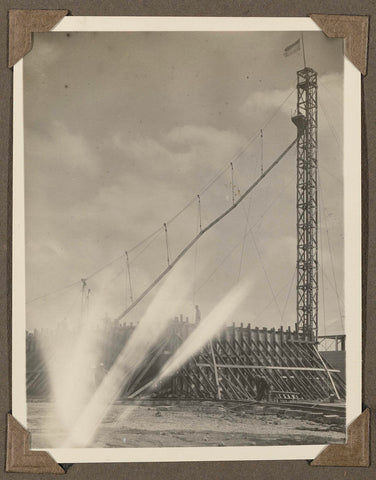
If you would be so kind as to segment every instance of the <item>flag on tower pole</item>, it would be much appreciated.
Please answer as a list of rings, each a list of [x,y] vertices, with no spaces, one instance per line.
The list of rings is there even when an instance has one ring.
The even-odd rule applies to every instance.
[[[301,42],[300,37],[298,40],[288,46],[284,49],[284,56],[286,57],[291,55],[301,50]]]

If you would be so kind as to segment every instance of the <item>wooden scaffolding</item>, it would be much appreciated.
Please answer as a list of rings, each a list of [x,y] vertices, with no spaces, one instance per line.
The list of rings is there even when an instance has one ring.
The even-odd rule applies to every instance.
[[[133,395],[140,390],[140,396],[166,397],[179,399],[226,400],[255,400],[257,396],[257,384],[260,380],[267,386],[270,401],[302,400],[324,401],[333,396],[338,399],[345,399],[345,384],[338,369],[334,369],[319,353],[316,342],[304,337],[297,330],[256,328],[235,324],[224,329],[186,362],[181,368],[152,392],[142,388],[156,378],[168,360],[179,348],[198,325],[181,316],[172,320],[165,336],[149,353],[142,365],[134,371],[131,380],[122,394],[123,399]],[[40,347],[41,333],[29,333],[27,337],[27,389],[28,397],[47,398],[49,394],[48,372]],[[120,352],[131,336],[136,326],[129,324],[117,325],[108,323],[97,332],[101,342],[98,347],[102,353],[100,359],[106,370],[110,369]],[[64,335],[73,337],[75,333],[66,331]],[[56,342],[61,334],[56,330]]]
[[[266,387],[270,401],[303,400],[324,401],[333,396],[338,399],[345,399],[345,384],[338,370],[333,368],[319,353],[316,342],[302,336],[298,331],[284,330],[282,326],[278,330],[263,328],[251,328],[250,324],[237,326],[226,327],[226,328],[186,362],[182,367],[155,392],[154,396],[195,399],[250,400],[257,399],[258,385],[261,381]],[[179,347],[194,329],[196,325],[177,318],[171,325],[170,333],[159,352],[163,351],[164,358],[162,363],[155,357],[149,361],[154,364],[163,364]],[[136,391],[151,378],[141,375],[138,382],[127,389],[128,395]]]

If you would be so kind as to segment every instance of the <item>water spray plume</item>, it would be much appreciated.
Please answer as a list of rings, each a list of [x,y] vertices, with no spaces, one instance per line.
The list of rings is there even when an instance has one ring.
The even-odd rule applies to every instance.
[[[166,363],[156,381],[161,381],[175,373],[185,362],[195,354],[219,332],[235,311],[241,304],[249,293],[250,287],[250,282],[246,281],[239,286],[234,287],[213,309],[202,321],[187,339],[175,353]]]
[[[93,367],[98,361],[99,352],[97,335],[91,324],[87,315],[83,315],[79,321],[81,322],[76,332],[75,341],[73,345],[70,336],[64,336],[64,332],[62,332],[59,343],[51,345],[48,336],[44,341],[43,348],[43,352],[48,370],[52,397],[55,403],[53,403],[61,428],[69,431],[92,394],[93,388]]]
[[[214,337],[218,334],[235,311],[242,303],[248,295],[251,288],[251,282],[248,280],[237,286],[232,289],[212,310],[201,322],[174,354],[166,363],[156,379],[151,381],[130,396],[134,397],[146,391],[156,389],[161,382],[169,377],[179,370],[182,366]]]
[[[166,330],[172,317],[188,295],[190,283],[186,281],[187,276],[182,271],[186,269],[181,267],[175,271],[167,278],[140,321],[112,367],[77,420],[64,444],[65,447],[77,446],[84,447],[90,444],[101,421],[120,393],[131,379],[134,373],[146,360],[151,350],[158,342]]]

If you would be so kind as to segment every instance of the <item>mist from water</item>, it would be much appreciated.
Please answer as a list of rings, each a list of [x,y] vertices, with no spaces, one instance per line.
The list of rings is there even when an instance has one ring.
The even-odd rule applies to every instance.
[[[81,324],[72,343],[72,335],[62,336],[57,345],[47,341],[44,346],[45,361],[48,369],[54,410],[47,416],[44,427],[47,432],[55,432],[54,447],[85,447],[91,444],[96,432],[107,412],[122,391],[134,378],[134,373],[149,361],[151,350],[159,344],[167,333],[170,322],[183,305],[187,305],[192,285],[187,264],[183,261],[164,280],[112,367],[98,386],[95,381],[95,370],[101,360],[101,329],[93,328],[92,317],[84,308],[81,317]],[[196,327],[192,333],[169,360],[150,387],[154,390],[159,383],[173,374],[192,356],[220,331],[223,326],[230,318],[249,292],[249,281],[231,290]],[[92,312],[104,306],[98,303],[90,308]],[[134,407],[127,409],[127,417]]]
[[[226,323],[249,294],[250,286],[250,281],[245,282],[233,288],[212,310],[199,324],[185,341],[169,360],[165,364],[155,382],[160,382],[174,374],[181,367],[193,356],[207,344],[211,339],[217,335]]]
[[[42,349],[48,371],[54,410],[54,415],[58,417],[59,428],[66,432],[72,428],[79,415],[87,403],[94,390],[94,371],[100,360],[100,352],[98,333],[93,327],[85,310],[80,320],[81,324],[73,337],[62,330],[57,342],[51,343],[48,337],[42,342]]]
[[[178,293],[169,287],[175,283],[176,278],[171,278],[150,306],[148,311],[128,343],[81,416],[77,422],[64,446],[77,446],[84,447],[90,445],[101,421],[121,390],[130,379],[134,370],[141,365],[151,348],[161,337],[168,326],[168,322],[155,322],[154,317],[164,318],[166,301],[176,303],[172,300]],[[189,358],[195,354],[222,329],[225,324],[249,294],[250,284],[248,281],[232,289],[200,323],[186,340],[169,360],[155,380],[149,384],[151,389],[156,388],[159,384],[177,371]],[[131,414],[135,407],[131,407],[122,416],[122,420]],[[150,326],[158,336],[151,336]]]
[[[233,288],[211,311],[198,325],[184,342],[168,360],[156,378],[138,390],[132,397],[143,392],[157,389],[161,383],[180,369],[190,358],[196,354],[223,329],[226,323],[234,314],[236,310],[248,296],[251,288],[251,282],[248,280]]]
[[[185,301],[189,293],[190,283],[187,279],[186,270],[182,264],[167,277],[136,327],[133,333],[100,385],[90,399],[75,423],[63,445],[65,447],[84,447],[90,444],[100,423],[113,403],[132,378],[134,371],[140,368],[147,358],[152,348],[159,342],[166,331],[171,319]]]

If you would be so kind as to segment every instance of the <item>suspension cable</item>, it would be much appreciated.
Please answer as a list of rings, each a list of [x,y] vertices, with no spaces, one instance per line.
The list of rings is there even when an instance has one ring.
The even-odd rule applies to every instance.
[[[282,321],[283,317],[283,316],[279,305],[276,296],[266,269],[262,260],[261,254],[258,248],[254,234],[252,230],[251,231],[251,237],[258,257],[263,271],[267,281],[270,290],[281,319]]]
[[[236,203],[235,202],[234,191],[234,169],[232,161],[230,164],[231,170],[231,190],[232,204]]]
[[[168,264],[167,268],[161,272],[159,276],[134,300],[134,302],[117,317],[115,318],[115,322],[121,319],[139,303],[162,279],[205,233],[225,217],[241,203],[248,195],[282,159],[291,149],[297,143],[297,137],[290,144],[268,168],[264,172],[239,198],[236,202],[211,222],[198,233],[175,258],[172,262]]]
[[[79,280],[48,293],[36,297],[25,303],[28,305],[37,301],[62,292],[74,286],[78,285],[82,281]],[[275,111],[264,124],[262,127],[262,131],[268,126],[280,111],[287,101],[295,91],[295,87],[285,98],[283,101]],[[233,157],[231,163],[236,162],[240,157],[255,140],[259,136],[256,132]],[[231,167],[227,164],[200,190],[199,194],[203,193]],[[114,259],[103,265],[86,277],[87,281],[117,261],[124,257],[124,253]],[[164,228],[160,227],[154,231],[131,248],[127,250],[129,254],[131,253],[157,234]],[[175,219],[195,202],[194,198],[171,218],[166,223],[167,226],[169,224]]]
[[[126,262],[128,278],[130,295],[130,300],[132,304],[133,302],[133,295],[131,277],[130,268],[128,252],[127,251],[125,252],[126,258]]]
[[[230,249],[226,254],[218,265],[214,269],[210,274],[208,278],[202,283],[200,285],[195,291],[195,294],[202,289],[211,279],[218,270],[223,264],[240,245],[241,243],[243,244],[246,237],[250,234],[251,230],[255,228],[262,220],[268,211],[272,208],[279,198],[283,192],[290,184],[295,179],[295,175],[286,184],[283,189],[281,189],[279,193],[267,207],[263,212],[261,216],[252,226],[245,230],[245,236]],[[238,280],[239,282],[239,277]]]
[[[334,268],[334,264],[332,251],[330,238],[328,229],[324,199],[323,190],[322,192],[320,176],[318,173],[319,186],[321,195],[321,199],[323,206],[324,219],[325,227],[328,243],[328,247],[330,256],[330,260],[333,277],[336,296],[338,309],[342,328],[344,328],[342,314],[341,305],[340,307],[339,295],[336,277]]]
[[[37,297],[35,297],[25,303],[28,305],[40,300],[44,299],[56,294],[60,293],[73,287],[81,283],[80,279],[79,281],[78,279],[77,281],[50,292]]]
[[[261,150],[260,154],[261,158],[261,174],[263,174],[263,152],[264,148],[263,141],[263,129],[261,129],[260,132],[260,146]]]
[[[169,267],[170,263],[169,249],[168,236],[167,225],[168,224],[164,223],[165,236],[166,246],[167,264]]]
[[[291,279],[288,292],[286,299],[286,301],[282,311],[282,320],[283,320],[286,310],[287,306],[290,296],[292,289],[293,282],[296,274],[296,269],[294,266],[293,274],[291,278]]]
[[[323,261],[323,252],[322,231],[322,227],[321,229],[322,221],[322,211],[321,213],[322,207],[321,202],[319,202],[319,222],[320,226],[319,231],[320,249],[321,269],[322,296],[323,310],[323,319],[324,335],[326,335],[326,316],[325,295],[325,289]]]
[[[198,208],[199,224],[199,231],[203,230],[202,229],[202,222],[201,205],[201,200],[200,195],[197,195],[198,203]]]

